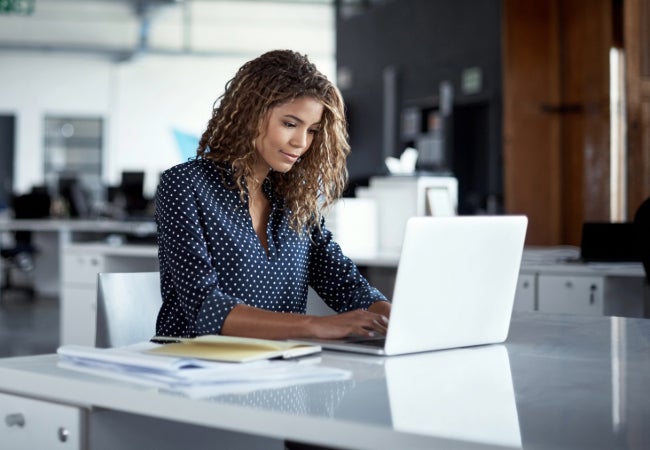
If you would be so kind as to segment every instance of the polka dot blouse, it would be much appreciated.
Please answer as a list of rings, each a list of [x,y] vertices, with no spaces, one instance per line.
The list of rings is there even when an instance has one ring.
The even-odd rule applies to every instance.
[[[229,188],[235,185],[228,167],[220,167],[207,160],[199,158],[177,165],[163,173],[157,190],[155,215],[158,231],[159,258],[163,304],[157,317],[156,331],[158,335],[191,337],[206,334],[219,334],[225,319],[234,306],[244,304],[277,312],[305,314],[308,286],[312,287],[330,307],[339,312],[368,307],[375,301],[386,299],[379,291],[369,285],[352,261],[344,256],[325,225],[320,233],[315,229],[301,235],[289,228],[287,211],[283,209],[282,199],[274,192],[269,179],[264,180],[263,191],[270,198],[271,210],[267,231],[269,252],[265,250],[253,228],[247,204],[241,201],[238,190]]]

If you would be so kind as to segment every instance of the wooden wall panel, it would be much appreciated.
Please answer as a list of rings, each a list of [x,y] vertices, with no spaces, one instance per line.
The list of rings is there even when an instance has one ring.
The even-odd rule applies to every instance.
[[[564,190],[562,210],[563,224],[562,242],[580,244],[582,222],[587,221],[609,221],[610,118],[609,113],[609,52],[612,45],[611,0],[560,0],[561,57],[560,62],[562,86],[562,103],[564,111],[562,118],[562,174]]]
[[[560,91],[558,62],[559,54],[557,43],[557,9],[554,2],[524,2],[517,0],[504,0],[503,4],[504,118],[504,201],[506,212],[527,214],[529,221],[527,244],[538,245],[558,243],[561,233],[560,219],[562,183],[559,164],[560,122],[558,115],[548,113],[548,109],[560,103]]]
[[[611,0],[559,0],[537,1],[504,0],[503,58],[504,64],[504,161],[505,203],[507,212],[524,213],[529,216],[530,225],[527,243],[537,245],[580,244],[582,224],[585,220],[609,220],[609,50],[612,43],[612,15]]]
[[[628,209],[628,218],[632,219],[637,208],[646,198],[650,197],[650,0],[624,0],[624,43],[626,59],[626,92],[628,131],[628,195],[627,199]]]

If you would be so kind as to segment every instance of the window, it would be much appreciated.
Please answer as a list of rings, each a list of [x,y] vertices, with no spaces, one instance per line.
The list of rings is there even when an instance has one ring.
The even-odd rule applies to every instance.
[[[56,197],[60,195],[59,188],[62,181],[74,179],[88,199],[91,206],[102,200],[102,184],[101,180],[102,170],[103,119],[99,117],[81,117],[45,116],[44,167],[45,180],[51,193]]]

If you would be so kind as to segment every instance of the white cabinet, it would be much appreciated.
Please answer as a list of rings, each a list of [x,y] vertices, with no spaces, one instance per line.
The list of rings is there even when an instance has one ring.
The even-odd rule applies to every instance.
[[[538,310],[542,312],[553,313],[567,313],[591,315],[604,315],[604,290],[605,278],[601,276],[551,275],[539,274],[538,279],[538,293],[539,297]]]
[[[102,255],[95,252],[84,252],[72,245],[65,249],[62,259],[62,297],[60,313],[60,345],[66,345],[73,344],[94,346],[96,312],[96,296],[97,274],[105,271],[105,259]]]
[[[67,345],[71,344],[93,346],[95,342],[96,324],[97,297],[96,290],[91,287],[76,287],[64,286],[63,291],[64,299],[61,303],[60,312],[60,322],[61,326],[60,337],[61,345]]]
[[[81,408],[53,403],[0,393],[0,447],[13,450],[56,449],[74,449],[78,450],[86,448],[85,436],[86,412]]]
[[[531,295],[535,306],[534,310],[549,313],[559,313],[629,317],[650,317],[650,298],[645,279],[645,273],[641,263],[584,263],[578,261],[579,249],[571,247],[531,247],[524,250],[516,301],[515,310],[530,310]],[[532,293],[529,288],[532,284]]]
[[[105,270],[104,259],[102,255],[95,252],[85,252],[72,246],[69,246],[63,256],[63,278],[62,280],[64,285],[85,286],[92,286],[96,281],[97,274]]]
[[[515,311],[536,311],[536,275],[532,274],[520,273],[517,285],[513,309]]]

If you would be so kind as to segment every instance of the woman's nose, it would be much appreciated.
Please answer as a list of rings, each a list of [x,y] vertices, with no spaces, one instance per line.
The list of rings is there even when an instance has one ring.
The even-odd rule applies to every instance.
[[[303,148],[307,146],[308,138],[308,133],[306,132],[298,132],[293,135],[291,140],[290,142],[292,146],[300,148]]]

